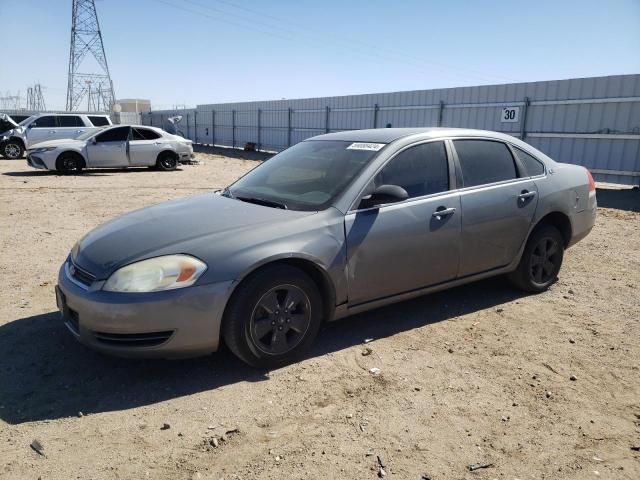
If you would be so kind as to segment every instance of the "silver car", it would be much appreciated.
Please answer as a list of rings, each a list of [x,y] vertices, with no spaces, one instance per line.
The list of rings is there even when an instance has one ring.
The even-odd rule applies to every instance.
[[[73,140],[52,140],[33,145],[27,152],[27,162],[32,168],[54,170],[62,174],[78,173],[84,168],[118,168],[138,166],[156,167],[162,170],[175,170],[180,162],[189,161],[194,155],[192,141],[166,132],[158,128],[134,125],[108,127],[95,132],[89,132],[80,136]]]
[[[586,236],[594,225],[596,213],[595,183],[586,168],[556,162],[515,137],[493,132],[461,129],[387,129],[332,133],[308,139],[266,161],[226,189],[153,206],[124,215],[89,232],[74,247],[59,271],[57,299],[66,326],[83,344],[114,355],[175,357],[215,352],[222,340],[243,361],[258,367],[276,367],[297,358],[309,347],[323,322],[488,277],[506,274],[516,285],[529,292],[542,292],[557,279],[565,250]]]
[[[37,143],[51,140],[66,139],[72,139],[84,134],[97,131],[101,128],[112,124],[109,116],[104,114],[83,114],[73,113],[57,114],[41,113],[30,116],[16,124],[13,118],[6,115],[0,114],[0,134],[7,136],[5,140],[0,141],[0,154],[9,159],[21,159],[25,150]]]

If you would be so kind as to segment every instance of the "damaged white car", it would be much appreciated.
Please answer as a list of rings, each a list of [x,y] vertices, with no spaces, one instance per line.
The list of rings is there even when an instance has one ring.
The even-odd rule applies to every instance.
[[[79,173],[83,168],[120,168],[144,166],[157,168],[166,171],[175,170],[180,162],[188,162],[194,157],[192,141],[179,136],[170,134],[158,128],[132,125],[107,127],[97,132],[90,132],[82,135],[73,140],[53,140],[36,144],[27,151],[27,163],[34,168],[55,171],[61,174]]]

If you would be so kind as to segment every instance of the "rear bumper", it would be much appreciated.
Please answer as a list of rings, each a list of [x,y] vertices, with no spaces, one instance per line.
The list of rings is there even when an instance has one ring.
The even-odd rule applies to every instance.
[[[587,236],[591,231],[595,224],[597,208],[597,204],[594,198],[592,207],[575,214],[571,217],[572,235],[568,247],[572,246]]]
[[[150,357],[173,358],[197,356],[218,350],[221,320],[231,289],[232,281],[162,292],[142,293],[117,293],[85,289],[69,279],[63,265],[59,273],[56,291],[58,304],[64,324],[79,341],[90,348],[112,355],[128,357]]]

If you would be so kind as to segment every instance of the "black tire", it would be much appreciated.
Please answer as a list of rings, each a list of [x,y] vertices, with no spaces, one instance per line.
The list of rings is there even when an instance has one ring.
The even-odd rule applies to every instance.
[[[551,225],[543,225],[535,229],[528,240],[518,267],[514,272],[510,273],[508,277],[513,284],[525,291],[537,293],[545,291],[556,280],[562,264],[564,252],[564,240],[559,230]]]
[[[72,152],[64,152],[57,158],[56,163],[56,169],[59,174],[64,175],[77,174],[81,172],[85,165],[84,159],[79,154]]]
[[[2,149],[2,155],[6,158],[12,160],[16,160],[22,158],[24,154],[24,146],[20,141],[16,140],[10,139],[3,144]]]
[[[160,170],[165,171],[172,171],[176,169],[178,165],[178,158],[174,153],[170,152],[164,152],[159,155],[156,163],[156,167]]]
[[[236,290],[225,312],[222,329],[223,337],[226,345],[236,356],[253,367],[270,369],[279,367],[291,362],[300,357],[312,344],[320,328],[323,318],[323,300],[316,284],[309,276],[299,269],[288,265],[275,265],[263,268],[243,281]]]

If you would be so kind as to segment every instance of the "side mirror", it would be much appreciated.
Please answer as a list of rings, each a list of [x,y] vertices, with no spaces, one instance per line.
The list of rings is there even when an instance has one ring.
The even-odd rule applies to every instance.
[[[97,144],[97,140],[96,137],[92,137],[90,141],[90,143],[94,145]]]
[[[385,204],[400,202],[409,198],[407,191],[403,188],[397,185],[380,185],[371,194],[364,196],[361,200],[359,208],[369,208]]]

